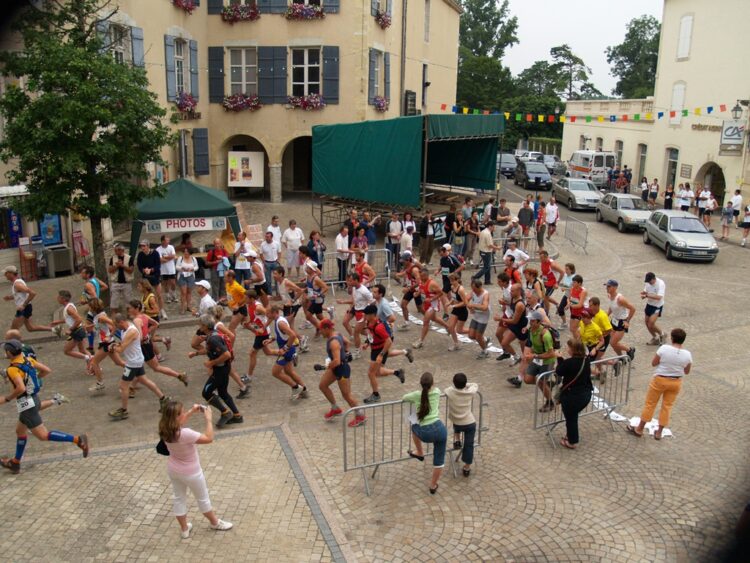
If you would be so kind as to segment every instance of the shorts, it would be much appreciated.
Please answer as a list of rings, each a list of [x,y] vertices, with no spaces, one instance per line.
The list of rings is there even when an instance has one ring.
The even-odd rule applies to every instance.
[[[703,217],[705,215],[706,211],[706,209],[702,207],[699,207],[698,210],[698,215],[699,217]]]
[[[413,290],[407,291],[404,295],[403,299],[408,302],[412,300],[414,300],[417,306],[421,308],[423,302],[422,297],[423,296],[419,295],[415,296]]]
[[[601,354],[602,353],[606,352],[609,346],[611,338],[611,334],[608,334],[603,337],[604,341],[604,345],[600,350]]]
[[[283,313],[284,317],[288,317],[295,316],[301,307],[300,303],[295,305],[285,305],[283,308]]]
[[[67,340],[72,340],[78,342],[82,342],[87,336],[86,330],[82,327],[78,326],[68,337]]]
[[[247,305],[243,305],[238,308],[232,310],[232,315],[248,316],[248,312]]]
[[[645,316],[650,317],[658,313],[658,317],[662,317],[663,307],[664,306],[658,307],[650,305],[646,305],[645,310]]]
[[[508,328],[516,337],[519,341],[524,342],[527,338],[527,334],[522,331],[525,327],[518,324],[509,324]]]
[[[425,314],[431,309],[437,312],[441,312],[440,299],[434,299],[432,300],[423,302],[422,309]]]
[[[473,319],[472,319],[469,326],[469,330],[473,330],[477,332],[478,334],[483,335],[486,329],[487,325],[487,323],[481,323]]]
[[[733,210],[733,215],[734,217],[738,217],[740,213],[740,211],[738,210]]]
[[[277,360],[276,359],[276,364],[280,366],[284,366],[292,362],[294,357],[296,353],[296,346],[291,346],[284,354],[283,356],[279,356]]]
[[[141,342],[141,348],[144,358],[144,362],[148,362],[155,358],[155,354],[153,346],[153,343],[149,341],[149,342]]]
[[[555,291],[555,287],[553,286],[549,286],[545,288],[545,294],[547,297],[551,296],[554,292]]]
[[[344,379],[349,379],[351,374],[351,370],[350,366],[346,361],[338,366],[332,371],[337,380]]]
[[[354,318],[358,322],[360,322],[364,320],[364,311],[362,310],[356,310],[352,307],[348,312],[349,315]]]
[[[35,406],[20,413],[19,414],[19,421],[30,430],[43,424],[43,422],[40,413],[40,400],[37,394],[32,395]]]
[[[371,361],[373,362],[377,361],[377,357],[383,352],[382,347],[381,349],[374,350],[376,349],[371,349]],[[388,354],[386,353],[383,358],[382,362],[382,366],[386,364],[388,358]]]
[[[744,221],[740,223],[738,223],[738,225],[739,227],[745,229],[750,229],[750,222]]]
[[[617,320],[616,322],[612,322],[613,331],[618,332],[623,332],[628,333],[629,329],[624,327],[625,320]]]
[[[308,310],[310,314],[315,315],[319,315],[323,313],[323,303],[317,303],[313,302],[309,304]]]
[[[689,205],[681,205],[680,207],[681,211],[685,211],[685,212],[689,211]]]
[[[713,211],[714,210],[706,209],[703,214],[705,216],[711,216]]]
[[[189,276],[179,276],[177,279],[177,285],[181,287],[186,287],[192,289],[195,285],[196,278],[194,274]]]
[[[109,353],[112,342],[100,342],[98,345],[98,350],[103,350],[105,353]]]
[[[536,377],[542,374],[547,372],[554,371],[554,364],[537,364],[532,361],[526,366],[526,374],[530,376]]]
[[[128,367],[126,366],[123,371],[122,380],[125,381],[133,381],[135,378],[140,377],[145,375],[145,370],[143,366],[137,367]]]
[[[27,319],[31,318],[32,314],[32,305],[33,304],[29,303],[21,311],[17,310],[15,314],[16,319],[17,318],[22,317]]]
[[[468,309],[464,306],[460,306],[462,307],[454,308],[451,312],[451,314],[456,317],[459,321],[464,322],[468,319]]]
[[[150,282],[153,287],[155,288],[162,283],[160,277],[151,275],[145,276],[144,274],[143,278]]]
[[[582,318],[581,314],[583,309],[579,309],[574,312],[572,308],[570,311],[571,315],[571,319],[577,320],[581,320]]]
[[[162,274],[161,277],[161,281],[170,280],[176,279],[176,274]]]
[[[254,288],[258,296],[265,295],[269,294],[268,288],[268,284],[266,283],[262,283],[264,284],[258,284],[254,286]]]
[[[263,348],[264,347],[264,343],[269,337],[268,333],[267,335],[256,335],[254,339],[253,345],[253,349],[255,350],[259,350]]]

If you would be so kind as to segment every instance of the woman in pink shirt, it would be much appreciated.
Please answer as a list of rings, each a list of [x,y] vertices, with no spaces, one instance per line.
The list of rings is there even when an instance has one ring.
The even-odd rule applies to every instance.
[[[196,404],[185,413],[181,402],[169,401],[163,411],[159,426],[159,434],[169,450],[169,457],[167,465],[167,472],[172,484],[173,490],[174,513],[181,528],[181,538],[189,539],[193,524],[187,522],[187,490],[190,489],[197,501],[200,510],[209,521],[213,530],[226,531],[232,528],[232,523],[219,519],[212,510],[205,478],[201,467],[196,445],[212,443],[214,435],[210,410],[206,406]],[[202,434],[184,426],[190,416],[197,412],[203,412],[206,420],[206,431]]]

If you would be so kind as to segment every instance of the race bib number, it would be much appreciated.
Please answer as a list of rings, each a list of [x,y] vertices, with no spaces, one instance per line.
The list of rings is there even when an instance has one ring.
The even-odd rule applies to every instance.
[[[449,267],[442,267],[441,271],[443,276],[447,276],[451,274]]]
[[[18,414],[28,410],[33,408],[35,405],[35,403],[32,396],[21,397],[17,398],[16,403]]]
[[[540,366],[543,365],[543,361],[541,359],[537,358],[535,359],[533,359],[533,363],[536,365]]]

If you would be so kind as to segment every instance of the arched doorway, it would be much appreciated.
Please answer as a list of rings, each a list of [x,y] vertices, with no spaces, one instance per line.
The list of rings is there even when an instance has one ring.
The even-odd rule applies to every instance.
[[[262,143],[257,139],[248,135],[236,135],[227,139],[221,146],[222,162],[219,172],[219,185],[226,186],[229,197],[234,197],[238,195],[262,195],[268,190],[270,185],[269,162],[268,154]],[[234,175],[230,176],[230,153],[262,153],[262,159],[263,163],[262,170],[252,170],[255,165],[244,162],[241,157],[236,164]],[[250,183],[251,178],[253,186],[243,186],[233,185],[238,179],[242,179],[244,173],[247,181],[239,183]],[[255,157],[250,155],[250,163],[258,162]],[[250,169],[249,179],[247,176],[247,165]]]
[[[722,168],[717,164],[713,162],[707,162],[698,171],[695,178],[695,183],[700,183],[709,188],[719,204],[723,206],[726,193],[726,186],[724,174]]]
[[[289,142],[284,150],[282,158],[282,191],[311,191],[312,187],[312,136],[302,136],[294,139]]]

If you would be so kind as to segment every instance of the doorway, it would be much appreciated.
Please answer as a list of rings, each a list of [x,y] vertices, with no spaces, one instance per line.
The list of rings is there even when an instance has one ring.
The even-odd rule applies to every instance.
[[[670,184],[674,186],[677,178],[679,155],[679,150],[674,148],[667,148],[667,161],[666,176],[663,185],[665,187]]]

